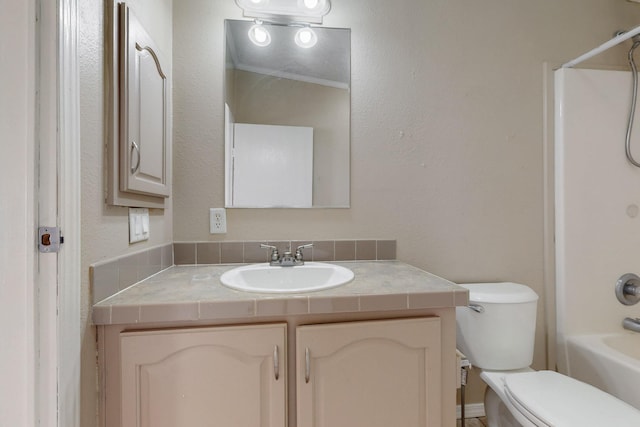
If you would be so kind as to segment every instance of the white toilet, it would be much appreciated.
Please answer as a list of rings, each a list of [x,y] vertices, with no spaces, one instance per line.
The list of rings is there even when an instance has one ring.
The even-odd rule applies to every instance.
[[[490,427],[534,426],[575,427],[640,427],[640,410],[594,387],[553,371],[535,371],[529,367],[532,362],[536,319],[537,294],[527,286],[514,283],[477,283],[459,285],[469,290],[469,306],[456,308],[458,348],[466,355],[473,366],[481,369],[480,376],[488,386],[485,395],[485,410]]]

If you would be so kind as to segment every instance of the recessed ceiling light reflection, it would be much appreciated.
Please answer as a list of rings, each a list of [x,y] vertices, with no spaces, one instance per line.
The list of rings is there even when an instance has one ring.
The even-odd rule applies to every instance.
[[[271,35],[265,27],[260,24],[257,24],[252,26],[249,30],[248,34],[249,38],[255,45],[262,47],[267,46],[271,43]]]
[[[316,45],[318,39],[316,33],[310,28],[301,28],[296,34],[294,39],[297,45],[303,48],[310,48]]]

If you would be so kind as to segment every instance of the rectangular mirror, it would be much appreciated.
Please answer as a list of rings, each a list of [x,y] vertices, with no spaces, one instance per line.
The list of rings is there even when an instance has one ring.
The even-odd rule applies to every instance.
[[[350,201],[350,29],[311,27],[312,33],[298,33],[306,27],[263,24],[257,27],[254,21],[225,20],[226,57],[225,62],[225,205],[230,208],[318,208],[347,208]]]

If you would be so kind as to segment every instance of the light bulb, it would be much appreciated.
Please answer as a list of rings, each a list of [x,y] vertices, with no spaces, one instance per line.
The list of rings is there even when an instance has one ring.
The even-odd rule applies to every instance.
[[[315,9],[317,6],[319,2],[318,0],[304,0],[304,4],[306,8],[311,9]]]
[[[267,32],[263,28],[257,27],[254,33],[256,39],[259,43],[263,43],[267,40],[268,36]]]
[[[269,45],[271,41],[271,37],[270,34],[266,28],[259,24],[256,24],[251,27],[248,33],[248,35],[251,41],[258,46],[264,47]]]
[[[304,45],[308,44],[312,37],[310,33],[311,32],[305,31],[300,33],[300,40]]]
[[[324,15],[329,12],[330,6],[329,0],[297,0],[297,4],[299,9],[305,13],[314,15],[318,14]]]
[[[317,36],[315,32],[310,28],[301,28],[296,34],[294,40],[297,45],[303,48],[309,48],[314,46],[317,42]]]
[[[244,9],[246,7],[254,10],[263,9],[267,8],[269,5],[269,0],[236,0],[236,3],[241,2],[245,4],[245,6],[240,6]]]

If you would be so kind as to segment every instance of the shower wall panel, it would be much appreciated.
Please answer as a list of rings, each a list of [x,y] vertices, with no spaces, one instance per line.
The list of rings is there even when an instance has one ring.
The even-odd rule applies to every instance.
[[[557,336],[562,344],[564,335],[621,330],[621,322],[624,316],[640,316],[640,306],[626,307],[617,301],[614,292],[615,281],[623,274],[631,272],[640,274],[640,170],[626,160],[624,143],[631,96],[631,77],[630,72],[576,69],[562,69],[555,72],[556,107],[555,157],[556,239]],[[635,156],[640,158],[640,117],[636,117],[636,128],[632,140]]]

